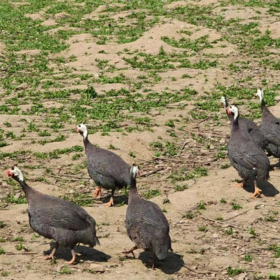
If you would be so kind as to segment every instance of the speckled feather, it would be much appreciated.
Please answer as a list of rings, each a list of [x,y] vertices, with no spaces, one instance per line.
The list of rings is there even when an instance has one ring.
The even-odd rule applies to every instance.
[[[130,238],[135,244],[139,248],[146,250],[151,250],[160,260],[166,258],[168,250],[172,250],[171,245],[171,240],[169,234],[169,226],[168,222],[161,209],[154,203],[143,199],[139,197],[136,188],[136,184],[135,179],[132,178],[132,185],[130,190],[128,208],[127,208],[125,225]]]
[[[97,147],[89,142],[88,139],[84,139],[85,150],[86,154],[87,164],[87,168],[90,176],[98,186],[104,187],[106,189],[119,189],[130,185],[130,166],[120,157],[116,154],[108,150]]]
[[[95,229],[96,224],[94,219],[81,207],[72,203],[58,198],[43,194],[31,188],[24,182],[19,181],[24,191],[25,191],[28,203],[28,212],[30,225],[34,231],[47,238],[53,239],[59,243],[72,248],[78,243],[88,244],[92,247],[97,244],[99,244]]]
[[[267,180],[269,176],[269,161],[266,155],[263,150],[259,147],[250,139],[249,135],[241,131],[237,121],[232,124],[231,136],[228,145],[228,150],[229,158],[233,167],[237,169],[239,176],[246,180],[248,179]]]

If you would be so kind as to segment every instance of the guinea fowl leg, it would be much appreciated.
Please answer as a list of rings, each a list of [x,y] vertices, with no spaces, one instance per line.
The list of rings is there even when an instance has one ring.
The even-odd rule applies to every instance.
[[[59,243],[57,241],[55,245],[55,246],[50,255],[41,257],[37,257],[41,259],[47,260],[51,259],[52,261],[54,258],[54,254],[55,254],[58,247],[59,247]]]
[[[114,191],[116,190],[112,189],[111,197],[108,203],[104,204],[105,206],[110,207],[114,205],[113,199],[114,193]]]
[[[237,183],[236,181],[235,186],[237,187],[244,188],[245,184],[246,184],[247,180],[243,179],[242,183]]]
[[[134,259],[135,257],[134,252],[133,251],[139,248],[136,246],[134,246],[134,247],[128,250],[123,251],[122,253],[126,254],[126,255],[131,253],[133,256]]]
[[[71,265],[75,262],[76,258],[76,253],[73,248],[72,250],[71,248],[72,257],[71,261],[67,262],[66,263],[70,265]]]
[[[100,198],[102,191],[102,187],[98,187],[95,191],[94,194],[94,198],[97,198],[99,196]]]
[[[153,254],[153,262],[152,269],[156,270],[155,269],[156,261],[156,257],[154,253]]]
[[[250,197],[254,198],[252,197],[259,197],[260,196],[262,191],[257,187],[256,181],[254,181],[254,185],[255,189],[254,194]]]

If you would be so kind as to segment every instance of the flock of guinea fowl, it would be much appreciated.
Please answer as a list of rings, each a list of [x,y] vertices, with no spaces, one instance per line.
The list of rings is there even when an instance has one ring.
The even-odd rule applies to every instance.
[[[153,269],[155,265],[156,258],[160,260],[165,259],[169,250],[172,250],[168,222],[162,211],[155,203],[145,200],[138,195],[136,184],[136,178],[139,173],[138,166],[130,166],[115,153],[98,147],[89,142],[87,127],[83,124],[76,126],[76,131],[82,135],[85,149],[88,173],[98,187],[95,193],[95,197],[101,194],[101,188],[112,189],[112,194],[107,206],[113,206],[113,197],[115,189],[130,186],[128,205],[126,215],[125,226],[129,237],[136,246],[122,253],[134,255],[133,251],[139,248],[151,251],[153,255]],[[258,89],[256,95],[260,99],[262,114],[262,121],[259,127],[249,119],[239,117],[237,106],[229,106],[225,95],[220,99],[225,108],[231,124],[231,135],[228,144],[228,153],[231,164],[238,172],[243,181],[239,186],[243,187],[248,180],[254,180],[255,191],[252,197],[260,196],[261,191],[257,186],[257,181],[266,181],[269,177],[270,164],[266,152],[280,159],[280,119],[276,118],[267,108],[264,101],[263,90]],[[27,185],[20,169],[16,166],[6,170],[7,175],[18,181],[27,197],[29,222],[32,229],[39,234],[47,238],[55,240],[55,246],[50,255],[41,258],[46,259],[53,259],[56,251],[60,244],[71,248],[72,258],[67,264],[73,264],[76,260],[75,245],[79,243],[87,244],[93,247],[99,243],[96,233],[96,224],[94,219],[81,207],[73,203],[51,196],[40,193]]]

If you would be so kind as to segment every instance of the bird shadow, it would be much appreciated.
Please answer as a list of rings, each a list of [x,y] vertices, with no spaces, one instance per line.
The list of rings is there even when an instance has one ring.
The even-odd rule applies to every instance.
[[[128,195],[122,195],[118,196],[114,196],[114,205],[121,205],[128,204]],[[101,203],[106,203],[110,201],[111,195],[108,195],[100,198],[99,197],[99,201],[103,202]]]
[[[106,262],[112,257],[96,249],[81,245],[76,245],[75,248],[75,252],[79,254],[81,254],[81,256],[77,256],[76,262],[79,262],[79,260],[90,261],[102,262]],[[65,247],[61,245],[57,250],[55,255],[56,259],[63,259],[66,261],[70,261],[72,257],[70,248],[69,247]],[[55,242],[51,242],[50,245],[50,250],[46,251],[44,251],[44,255],[49,255],[54,247],[55,247]]]
[[[262,194],[267,197],[273,197],[278,194],[279,194],[279,192],[272,184],[267,181],[262,181],[264,182],[257,182],[257,186],[262,190]],[[244,187],[244,190],[253,194],[254,192],[254,183],[253,181],[248,181]]]
[[[166,274],[172,274],[179,271],[183,266],[184,262],[181,256],[177,254],[172,252],[168,252],[166,259],[159,261],[161,260],[156,259],[155,268],[160,270]],[[153,260],[153,256],[151,252],[147,251],[144,251],[139,254],[139,258],[142,262],[142,263],[148,267],[152,268]]]

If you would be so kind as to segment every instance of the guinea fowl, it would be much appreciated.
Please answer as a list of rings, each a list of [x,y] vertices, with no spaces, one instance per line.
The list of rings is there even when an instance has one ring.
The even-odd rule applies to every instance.
[[[46,238],[53,239],[56,241],[56,245],[49,256],[43,257],[43,259],[53,259],[56,251],[60,244],[71,248],[72,258],[68,264],[73,264],[76,259],[76,253],[73,249],[77,243],[82,243],[90,245],[91,248],[100,243],[97,237],[95,228],[96,224],[94,219],[81,207],[68,201],[63,200],[55,197],[43,194],[27,185],[21,171],[18,167],[14,167],[6,170],[7,175],[17,181],[22,188],[26,196],[28,204],[28,208],[29,224],[34,231]]]
[[[82,135],[85,148],[87,167],[89,175],[94,181],[98,187],[94,194],[94,198],[101,194],[102,187],[106,189],[111,189],[111,196],[110,201],[105,205],[110,206],[114,205],[113,198],[114,193],[116,189],[120,189],[126,187],[130,185],[130,166],[124,160],[114,153],[105,149],[100,148],[90,143],[88,139],[88,132],[87,127],[83,124],[79,124],[75,130]]]
[[[136,176],[138,172],[138,166],[132,166],[130,171],[131,183],[129,194],[128,208],[127,208],[125,224],[127,232],[130,238],[135,244],[135,245],[132,249],[122,252],[126,254],[131,253],[135,258],[133,251],[139,248],[146,250],[151,250],[153,253],[153,269],[155,266],[155,256],[160,260],[167,258],[168,249],[172,251],[171,244],[171,240],[169,234],[169,224],[161,209],[154,203],[143,199],[139,197],[136,186]]]
[[[262,131],[265,136],[265,148],[269,154],[270,155],[272,155],[277,158],[280,158],[280,119],[275,117],[269,110],[266,106],[264,100],[263,90],[259,89],[258,89],[256,94],[254,94],[260,98],[260,99],[262,114],[262,119],[260,127]]]
[[[261,191],[257,186],[257,181],[266,181],[269,177],[269,161],[264,151],[251,140],[248,133],[246,134],[241,131],[239,124],[239,117],[238,110],[236,106],[231,106],[227,108],[227,114],[233,114],[233,119],[230,139],[228,145],[228,153],[230,161],[233,167],[237,170],[239,175],[244,181],[239,185],[243,188],[247,181],[247,180],[252,179],[254,180],[254,186],[255,190],[252,197],[256,197],[260,195]]]
[[[264,150],[264,146],[265,140],[264,136],[261,130],[254,122],[250,120],[245,118],[239,117],[239,119],[238,121],[241,132],[246,134],[249,133],[249,135],[252,141],[258,146],[262,149]],[[223,105],[227,112],[227,108],[229,105],[226,96],[222,96],[220,101],[221,105]],[[229,118],[231,123],[233,122],[233,115],[227,113],[227,114]]]

